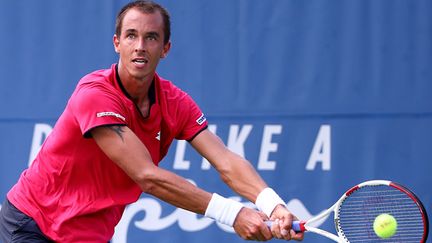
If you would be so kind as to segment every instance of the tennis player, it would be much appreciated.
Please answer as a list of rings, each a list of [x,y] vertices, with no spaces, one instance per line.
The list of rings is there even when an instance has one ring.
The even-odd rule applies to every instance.
[[[263,241],[273,238],[302,240],[304,234],[291,231],[291,223],[295,216],[288,211],[283,200],[263,181],[248,161],[228,150],[218,137],[207,129],[207,120],[200,109],[190,96],[156,73],[156,68],[160,60],[166,57],[170,49],[170,19],[166,9],[155,3],[147,1],[136,1],[128,4],[122,8],[117,17],[115,34],[113,40],[115,50],[119,55],[118,63],[107,69],[92,72],[81,79],[52,131],[31,166],[22,173],[18,181],[8,193],[0,213],[0,237],[3,242],[105,242],[110,240],[126,206],[139,198],[142,192],[150,194],[173,205],[214,219],[221,223],[232,226],[237,234],[244,239]],[[258,210],[247,208],[240,203],[202,190],[181,177],[158,166],[174,139],[186,140],[216,168],[224,182],[236,192],[256,204]],[[269,219],[276,221],[269,230],[264,221]]]

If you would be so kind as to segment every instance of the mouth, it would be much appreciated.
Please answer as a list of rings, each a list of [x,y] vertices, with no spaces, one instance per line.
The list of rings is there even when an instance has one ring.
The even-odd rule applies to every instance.
[[[148,60],[144,58],[136,58],[132,60],[132,62],[138,65],[143,65],[148,63]]]

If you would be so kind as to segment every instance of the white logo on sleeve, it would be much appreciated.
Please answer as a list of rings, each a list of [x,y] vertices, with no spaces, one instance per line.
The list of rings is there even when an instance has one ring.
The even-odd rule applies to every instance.
[[[97,117],[113,116],[121,119],[124,121],[126,120],[125,117],[124,117],[121,115],[117,113],[113,112],[99,112],[98,114],[97,112]]]
[[[200,125],[202,125],[206,120],[206,118],[202,112],[201,116],[195,121]]]
[[[156,136],[155,138],[160,141],[161,136],[161,132],[159,131]]]

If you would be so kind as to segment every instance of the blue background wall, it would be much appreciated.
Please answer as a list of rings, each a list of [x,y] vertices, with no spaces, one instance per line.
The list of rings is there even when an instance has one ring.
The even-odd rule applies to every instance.
[[[424,203],[428,211],[432,212],[432,161],[431,157],[432,133],[432,0],[307,0],[226,0],[212,1],[190,0],[174,1],[160,0],[172,15],[172,48],[168,58],[161,62],[158,72],[191,94],[204,111],[214,130],[233,149],[248,158],[270,185],[276,189],[296,214],[303,218],[311,217],[332,204],[343,191],[364,180],[375,179],[393,180],[412,188]],[[115,14],[126,1],[44,0],[1,0],[0,8],[0,200],[4,199],[7,192],[27,166],[35,150],[45,137],[61,112],[78,80],[86,73],[109,66],[118,60],[112,46]],[[144,195],[140,201],[128,208],[112,242],[118,243],[143,241],[150,242],[244,242],[228,229],[203,218],[182,211]],[[220,182],[214,170],[208,169],[196,153],[182,142],[176,142],[162,165],[190,179],[203,188],[231,197],[237,196]],[[307,234],[305,242],[330,242],[324,238]],[[334,230],[330,220],[320,226],[326,229]]]

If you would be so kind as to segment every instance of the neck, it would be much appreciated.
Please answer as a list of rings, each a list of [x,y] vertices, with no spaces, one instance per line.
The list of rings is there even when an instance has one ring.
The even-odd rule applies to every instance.
[[[143,117],[148,117],[150,114],[150,109],[151,105],[155,102],[155,91],[153,79],[154,77],[154,73],[152,79],[148,80],[144,79],[140,79],[130,78],[126,76],[122,75],[117,65],[117,77],[118,81],[122,87],[122,89],[126,94],[135,104],[141,113]]]
[[[149,100],[149,90],[153,81],[155,75],[153,72],[152,74],[142,78],[135,77],[131,75],[125,69],[121,68],[121,62],[118,65],[118,74],[121,82],[125,90],[132,100],[137,104],[147,103]]]

